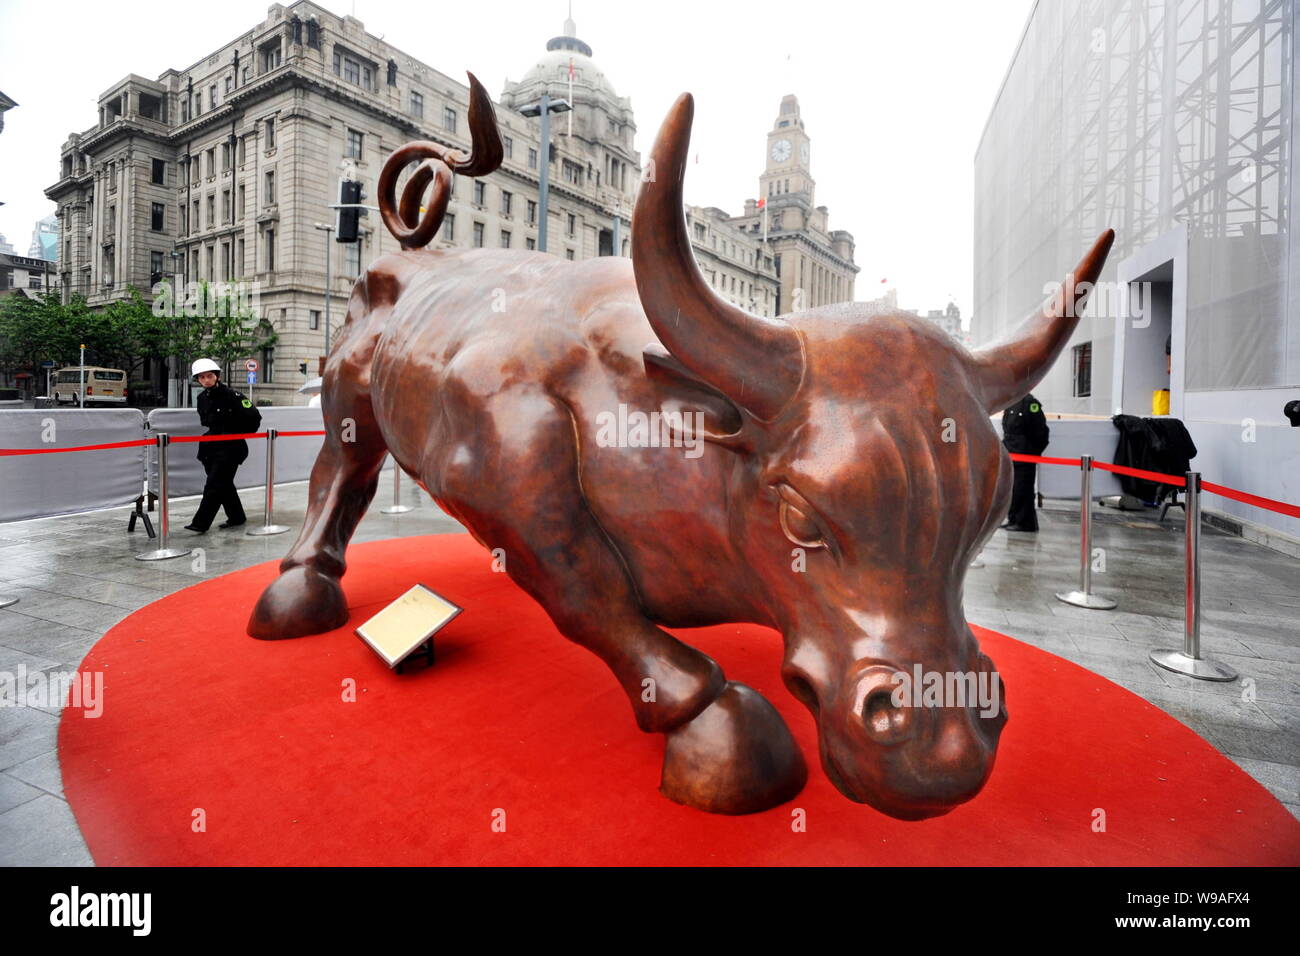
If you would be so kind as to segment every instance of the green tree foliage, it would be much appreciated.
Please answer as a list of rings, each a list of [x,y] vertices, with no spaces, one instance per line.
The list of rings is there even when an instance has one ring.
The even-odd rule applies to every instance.
[[[131,378],[147,359],[162,360],[174,356],[185,370],[198,357],[211,357],[223,367],[227,380],[233,365],[276,343],[278,337],[269,323],[259,318],[248,300],[229,287],[201,284],[194,299],[173,303],[170,288],[164,287],[151,306],[136,289],[130,288],[128,297],[92,311],[82,297],[75,294],[64,304],[58,291],[33,297],[17,294],[0,299],[0,367],[34,370],[48,359],[58,367],[79,364],[81,345],[86,345],[86,363],[123,369]]]

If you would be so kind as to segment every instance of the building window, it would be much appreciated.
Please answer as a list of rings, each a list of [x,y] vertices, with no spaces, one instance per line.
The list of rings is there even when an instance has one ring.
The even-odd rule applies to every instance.
[[[1073,397],[1091,397],[1091,341],[1077,346],[1073,347]]]
[[[348,129],[345,156],[354,159],[362,160],[363,148],[363,133],[354,129]]]
[[[535,239],[531,237],[527,237],[525,241],[526,249],[531,251],[536,249],[536,243]]]
[[[455,134],[457,121],[456,111],[450,107],[444,107],[443,114],[443,125],[444,129]]]
[[[215,247],[209,244],[206,249],[207,278],[211,281],[216,279],[215,266]]]
[[[566,235],[570,237],[574,236],[576,232],[576,215],[571,213],[567,214],[566,229]]]
[[[480,207],[485,206],[485,194],[486,184],[481,181],[475,181],[473,188],[473,203]]]
[[[454,241],[454,236],[455,218],[454,214],[446,214],[443,220],[443,224],[441,228],[442,237],[447,241]]]
[[[574,250],[570,248],[571,249],[566,249],[566,259],[571,261],[575,259],[575,254]]]
[[[151,285],[161,282],[163,275],[163,253],[160,251],[151,251],[150,256],[150,269],[151,273],[150,280]]]
[[[420,119],[424,119],[424,108],[423,95],[413,90],[410,93],[410,111],[412,115]]]
[[[562,173],[565,181],[574,185],[582,185],[582,173],[581,166],[566,159],[562,163]]]
[[[251,77],[251,67],[247,65],[243,67],[241,75],[241,85],[246,85],[249,81]]]
[[[215,146],[206,151],[208,177],[215,178],[217,172],[216,165],[216,157]]]
[[[528,152],[528,169],[538,169],[538,153],[537,148],[529,147]]]
[[[511,247],[511,241],[512,235],[510,231],[502,230],[500,233],[500,246],[507,249]]]
[[[228,171],[231,167],[231,149],[230,144],[228,141],[222,144],[222,171]]]
[[[194,93],[194,112],[196,117],[202,114],[202,92]]]
[[[217,88],[216,84],[212,84],[209,89],[209,97],[210,109],[214,109],[218,106]]]
[[[196,232],[200,231],[202,227],[200,216],[200,204],[198,198],[192,201],[191,231]]]
[[[151,182],[155,184],[160,184],[165,185],[165,178],[166,165],[164,160],[156,158],[152,160]]]
[[[271,272],[275,271],[275,230],[268,227],[265,231],[265,255],[266,271]]]
[[[694,226],[695,237],[697,241],[702,242],[706,239],[707,233],[705,225],[701,223],[695,223]]]
[[[359,277],[361,270],[361,241],[345,243],[345,261],[346,275],[350,278],[354,280]]]
[[[228,280],[234,277],[234,265],[232,255],[232,247],[230,242],[224,242],[222,245],[222,280]]]
[[[265,140],[266,138],[265,148],[269,150],[276,147],[276,130],[275,117],[270,117],[265,120]]]
[[[272,384],[274,380],[274,347],[262,348],[261,366],[262,376],[262,381],[267,384]],[[281,311],[283,316],[284,310]]]
[[[260,71],[264,73],[277,68],[281,65],[281,51],[279,38],[264,46],[260,50]]]
[[[231,202],[231,191],[227,189],[223,191],[222,216],[222,221],[226,223],[233,222]]]
[[[245,268],[245,239],[241,237],[237,240],[236,247],[236,276],[242,276]]]
[[[484,224],[476,221],[473,225],[473,245],[477,248],[482,248],[484,244]]]
[[[114,283],[114,267],[115,263],[114,250],[114,246],[109,246],[104,248],[103,259],[103,271],[104,275],[103,282],[104,286],[112,286]]]
[[[512,194],[508,191],[502,190],[500,198],[500,211],[503,216],[510,216],[512,211]]]
[[[207,225],[209,229],[216,225],[215,214],[215,196],[210,194],[207,197],[206,209],[207,213]]]
[[[151,231],[160,232],[164,231],[164,207],[162,203],[151,203]]]
[[[387,64],[387,85],[392,86],[397,86],[398,67],[396,61],[390,58]]]
[[[513,141],[511,137],[507,136],[503,136],[504,158],[509,159],[513,157]]]
[[[526,215],[528,225],[535,225],[537,220],[537,202],[532,200],[527,200]]]
[[[320,49],[320,28],[318,22],[313,15],[307,22],[307,41],[310,48]]]
[[[265,175],[265,189],[264,204],[269,205],[276,203],[275,184],[275,171],[267,171]]]

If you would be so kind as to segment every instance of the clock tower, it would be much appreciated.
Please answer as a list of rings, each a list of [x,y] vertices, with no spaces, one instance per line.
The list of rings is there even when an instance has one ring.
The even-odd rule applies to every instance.
[[[767,152],[765,169],[760,178],[760,195],[772,204],[785,195],[798,195],[811,210],[813,203],[814,182],[810,173],[810,141],[801,119],[797,97],[791,94],[783,97],[777,119],[767,135]]]

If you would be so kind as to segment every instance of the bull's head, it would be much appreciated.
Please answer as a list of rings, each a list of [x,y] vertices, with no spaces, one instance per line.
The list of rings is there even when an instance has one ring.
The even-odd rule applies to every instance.
[[[753,569],[756,603],[785,638],[784,681],[817,719],[823,768],[841,792],[895,816],[913,819],[941,814],[977,794],[989,776],[1007,711],[969,700],[967,706],[919,707],[905,695],[900,707],[897,674],[969,675],[1002,697],[997,675],[964,620],[961,598],[965,569],[1007,509],[1012,468],[988,416],[1030,392],[1066,344],[1114,238],[1108,230],[1067,278],[1059,294],[1030,316],[1009,341],[972,354],[928,322],[902,314],[875,314],[852,302],[769,318],[752,315],[716,297],[697,270],[684,220],[682,186],[693,108],[692,97],[683,94],[671,109],[653,148],[650,179],[642,184],[632,223],[634,268],[640,300],[660,343],[646,348],[647,369],[672,394],[690,394],[709,410],[704,438],[736,454],[727,491],[734,557]]]

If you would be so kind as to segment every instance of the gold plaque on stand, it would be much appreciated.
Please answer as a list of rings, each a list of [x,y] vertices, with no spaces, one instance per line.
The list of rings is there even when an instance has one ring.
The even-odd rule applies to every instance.
[[[428,642],[428,661],[433,662],[432,636],[460,613],[463,609],[421,584],[417,584],[356,629],[356,633],[392,668],[400,671],[402,662]]]

